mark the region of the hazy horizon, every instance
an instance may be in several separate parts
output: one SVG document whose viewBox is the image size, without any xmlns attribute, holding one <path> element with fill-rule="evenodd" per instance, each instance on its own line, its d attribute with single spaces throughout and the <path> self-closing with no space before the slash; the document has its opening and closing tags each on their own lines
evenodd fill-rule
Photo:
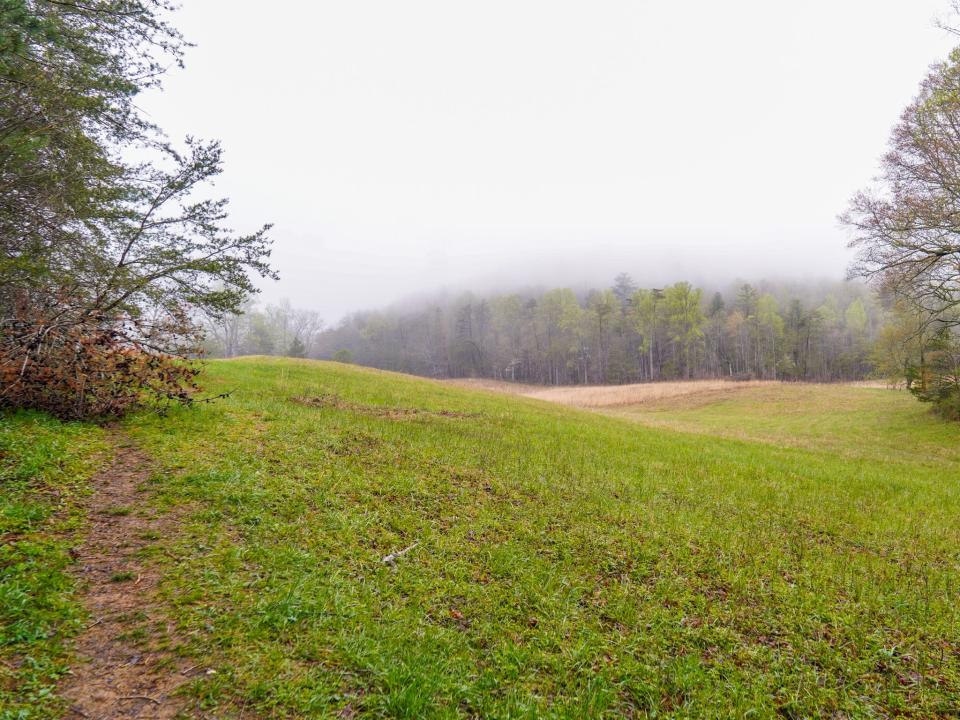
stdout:
<svg viewBox="0 0 960 720">
<path fill-rule="evenodd" d="M 186 133 L 223 139 L 227 168 L 216 189 L 232 198 L 232 225 L 241 231 L 274 221 L 274 261 L 282 280 L 262 285 L 265 303 L 287 298 L 296 306 L 317 309 L 330 325 L 351 312 L 446 288 L 480 291 L 517 286 L 609 283 L 618 272 L 628 272 L 643 284 L 681 279 L 718 284 L 740 277 L 842 278 L 851 256 L 836 220 L 850 196 L 873 176 L 888 133 L 930 64 L 946 56 L 954 39 L 933 24 L 950 9 L 946 0 L 829 3 L 823 0 L 781 10 L 758 0 L 666 6 L 625 0 L 599 3 L 496 2 L 475 6 L 418 0 L 410 3 L 277 3 L 268 15 L 245 3 L 229 5 L 230 31 L 225 33 L 223 3 L 193 3 L 177 11 L 176 24 L 196 46 L 186 56 L 187 71 L 171 71 L 163 91 L 141 99 L 146 112 L 177 141 Z"/>
</svg>

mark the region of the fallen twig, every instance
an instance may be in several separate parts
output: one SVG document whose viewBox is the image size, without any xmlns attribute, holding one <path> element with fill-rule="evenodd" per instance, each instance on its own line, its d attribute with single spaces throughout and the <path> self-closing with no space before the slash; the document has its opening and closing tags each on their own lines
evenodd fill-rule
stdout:
<svg viewBox="0 0 960 720">
<path fill-rule="evenodd" d="M 398 552 L 389 554 L 382 559 L 382 562 L 386 564 L 392 564 L 398 559 L 418 546 L 420 542 L 415 542 L 415 543 L 402 550 Z"/>
<path fill-rule="evenodd" d="M 124 700 L 144 700 L 149 701 L 157 705 L 162 704 L 161 701 L 149 696 L 141 695 L 132 695 L 130 696 L 121 696 L 117 699 Z"/>
<path fill-rule="evenodd" d="M 233 391 L 226 391 L 226 392 L 213 396 L 205 398 L 195 399 L 191 399 L 191 402 L 196 404 L 207 403 L 212 403 L 218 400 L 222 399 L 226 399 L 230 397 Z"/>
</svg>

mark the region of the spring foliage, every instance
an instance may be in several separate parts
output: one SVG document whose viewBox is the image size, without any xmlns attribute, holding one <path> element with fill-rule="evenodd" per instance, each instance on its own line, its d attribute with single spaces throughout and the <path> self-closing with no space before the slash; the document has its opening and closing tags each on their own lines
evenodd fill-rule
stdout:
<svg viewBox="0 0 960 720">
<path fill-rule="evenodd" d="M 827 381 L 864 378 L 873 368 L 869 350 L 883 316 L 869 289 L 856 283 L 795 286 L 742 284 L 723 292 L 707 292 L 684 281 L 660 288 L 639 288 L 623 273 L 610 288 L 577 293 L 569 288 L 483 296 L 469 294 L 353 315 L 319 335 L 313 345 L 313 356 L 330 357 L 345 349 L 360 364 L 437 377 L 468 376 L 546 384 L 612 384 L 655 380 L 723 377 Z M 253 353 L 270 354 L 264 347 L 249 342 Z"/>
<path fill-rule="evenodd" d="M 855 195 L 843 220 L 853 231 L 852 245 L 859 253 L 851 274 L 868 278 L 897 305 L 895 324 L 885 339 L 899 337 L 906 349 L 918 345 L 902 365 L 909 386 L 919 399 L 933 403 L 943 415 L 960 418 L 960 385 L 956 380 L 956 352 L 960 322 L 960 48 L 956 48 L 945 62 L 935 65 L 921 84 L 919 95 L 905 108 L 891 135 L 888 151 L 881 162 L 881 173 L 875 185 Z M 903 349 L 893 351 L 896 356 L 904 355 Z"/>
</svg>

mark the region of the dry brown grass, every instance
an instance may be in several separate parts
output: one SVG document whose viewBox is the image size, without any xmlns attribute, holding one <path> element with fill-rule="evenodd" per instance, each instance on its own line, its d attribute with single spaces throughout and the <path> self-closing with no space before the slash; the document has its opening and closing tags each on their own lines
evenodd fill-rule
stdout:
<svg viewBox="0 0 960 720">
<path fill-rule="evenodd" d="M 780 384 L 773 381 L 753 381 L 737 382 L 715 379 L 709 380 L 674 381 L 612 386 L 590 386 L 543 388 L 522 393 L 524 396 L 583 408 L 599 408 L 656 403 L 675 398 L 683 398 L 691 396 L 725 394 L 756 387 L 762 387 Z"/>
<path fill-rule="evenodd" d="M 852 387 L 858 387 L 872 389 L 903 389 L 906 384 L 902 381 L 880 380 L 873 379 L 873 380 L 850 381 L 842 384 Z"/>
<path fill-rule="evenodd" d="M 692 396 L 714 396 L 757 387 L 777 386 L 782 384 L 776 381 L 748 381 L 738 382 L 719 379 L 657 382 L 625 385 L 595 386 L 567 386 L 549 387 L 480 379 L 455 379 L 447 382 L 458 386 L 526 397 L 583 408 L 603 408 L 656 403 L 675 398 L 688 398 Z"/>
<path fill-rule="evenodd" d="M 476 390 L 485 390 L 502 394 L 528 396 L 538 391 L 549 389 L 543 386 L 478 378 L 455 378 L 439 381 L 443 383 Z"/>
<path fill-rule="evenodd" d="M 711 403 L 750 389 L 759 388 L 771 389 L 807 385 L 823 385 L 818 383 L 788 383 L 770 380 L 736 381 L 721 379 L 670 381 L 622 385 L 596 386 L 543 386 L 484 379 L 461 378 L 442 381 L 446 383 L 477 390 L 482 390 L 537 399 L 582 408 L 617 408 L 632 406 L 688 407 Z M 844 386 L 870 389 L 891 388 L 890 384 L 884 381 L 866 380 L 838 384 Z"/>
</svg>

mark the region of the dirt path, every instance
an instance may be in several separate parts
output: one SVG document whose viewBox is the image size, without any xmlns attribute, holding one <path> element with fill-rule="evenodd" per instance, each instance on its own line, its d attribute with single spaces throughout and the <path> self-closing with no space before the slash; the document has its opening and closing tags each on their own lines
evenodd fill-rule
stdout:
<svg viewBox="0 0 960 720">
<path fill-rule="evenodd" d="M 167 625 L 157 594 L 160 574 L 142 559 L 142 551 L 172 531 L 177 519 L 170 514 L 158 515 L 145 504 L 151 468 L 149 459 L 122 434 L 113 435 L 116 454 L 110 466 L 100 472 L 92 481 L 94 492 L 89 502 L 89 527 L 84 543 L 78 548 L 76 572 L 91 622 L 76 642 L 78 660 L 60 689 L 70 706 L 65 718 L 99 720 L 134 718 L 146 720 L 172 719 L 184 710 L 185 701 L 172 693 L 188 680 L 183 661 L 170 650 L 177 643 L 173 628 Z"/>
</svg>

